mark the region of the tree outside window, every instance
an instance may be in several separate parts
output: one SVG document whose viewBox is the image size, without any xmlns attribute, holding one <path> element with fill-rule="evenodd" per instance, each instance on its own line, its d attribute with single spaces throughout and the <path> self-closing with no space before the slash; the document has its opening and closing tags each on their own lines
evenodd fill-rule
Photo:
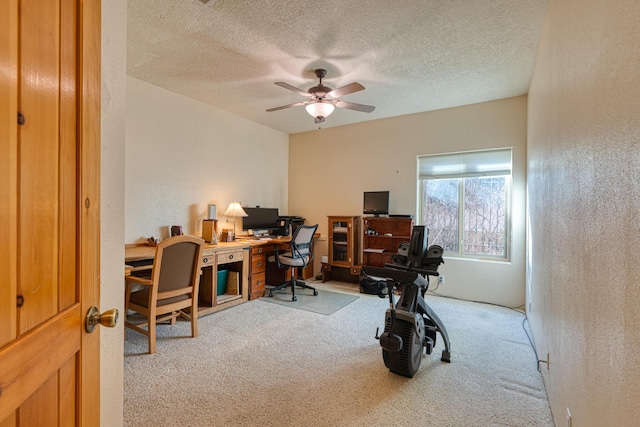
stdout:
<svg viewBox="0 0 640 427">
<path fill-rule="evenodd" d="M 504 156 L 501 162 L 482 152 L 461 153 L 442 156 L 424 156 L 419 158 L 420 174 L 419 184 L 420 192 L 420 212 L 419 221 L 427 227 L 429 234 L 429 245 L 436 244 L 442 246 L 445 252 L 450 255 L 508 258 L 509 220 L 509 199 L 511 184 L 511 149 L 488 152 L 494 157 Z M 508 174 L 505 174 L 505 159 L 508 153 Z M 444 167 L 448 160 L 450 166 Z"/>
</svg>

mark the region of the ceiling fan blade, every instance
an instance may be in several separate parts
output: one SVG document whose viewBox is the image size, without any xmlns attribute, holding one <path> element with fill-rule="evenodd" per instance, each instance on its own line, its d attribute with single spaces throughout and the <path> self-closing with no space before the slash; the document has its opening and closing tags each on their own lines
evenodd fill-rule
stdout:
<svg viewBox="0 0 640 427">
<path fill-rule="evenodd" d="M 315 124 L 316 124 L 320 123 L 325 122 L 325 117 L 320 116 L 315 118 Z"/>
<path fill-rule="evenodd" d="M 336 107 L 349 109 L 368 113 L 372 112 L 375 108 L 376 107 L 362 104 L 360 104 L 346 101 L 338 100 L 334 103 Z"/>
<path fill-rule="evenodd" d="M 276 111 L 292 107 L 302 106 L 307 104 L 307 102 L 297 102 L 299 103 L 295 103 L 278 107 L 271 108 L 266 110 L 268 112 Z"/>
<path fill-rule="evenodd" d="M 311 94 L 293 86 L 287 83 L 283 82 L 275 82 L 275 84 L 281 87 L 289 90 L 299 94 L 308 98 L 312 97 L 312 95 Z"/>
<path fill-rule="evenodd" d="M 330 91 L 327 95 L 334 98 L 338 98 L 342 96 L 357 92 L 366 89 L 360 83 L 354 82 L 353 83 L 343 86 L 334 90 Z"/>
</svg>

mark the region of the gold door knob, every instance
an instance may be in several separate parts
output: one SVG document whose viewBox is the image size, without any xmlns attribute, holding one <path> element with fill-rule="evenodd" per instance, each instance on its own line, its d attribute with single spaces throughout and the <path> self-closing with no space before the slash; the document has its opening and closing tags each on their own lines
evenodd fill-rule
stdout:
<svg viewBox="0 0 640 427">
<path fill-rule="evenodd" d="M 89 310 L 86 317 L 85 324 L 85 328 L 88 333 L 94 332 L 95 327 L 99 324 L 108 327 L 112 328 L 116 326 L 118 319 L 119 313 L 117 309 L 112 309 L 108 310 L 101 314 L 96 306 L 92 306 Z"/>
</svg>

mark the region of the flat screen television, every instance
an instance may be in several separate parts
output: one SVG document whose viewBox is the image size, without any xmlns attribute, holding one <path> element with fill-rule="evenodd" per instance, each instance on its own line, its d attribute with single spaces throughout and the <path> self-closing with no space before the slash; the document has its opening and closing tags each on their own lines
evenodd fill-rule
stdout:
<svg viewBox="0 0 640 427">
<path fill-rule="evenodd" d="M 374 191 L 370 192 L 364 192 L 363 214 L 370 214 L 375 216 L 386 215 L 389 213 L 389 191 Z"/>
<path fill-rule="evenodd" d="M 242 226 L 243 230 L 265 230 L 269 231 L 278 229 L 280 225 L 279 222 L 279 213 L 278 208 L 248 207 L 243 207 L 248 216 L 242 218 Z"/>
</svg>

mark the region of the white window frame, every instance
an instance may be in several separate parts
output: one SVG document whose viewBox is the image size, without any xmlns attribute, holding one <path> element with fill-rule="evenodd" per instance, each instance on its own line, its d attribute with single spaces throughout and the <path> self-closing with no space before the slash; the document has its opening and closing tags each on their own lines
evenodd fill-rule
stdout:
<svg viewBox="0 0 640 427">
<path fill-rule="evenodd" d="M 418 156 L 417 160 L 418 168 L 418 187 L 417 203 L 418 207 L 417 224 L 422 225 L 424 216 L 424 182 L 428 180 L 443 179 L 459 179 L 458 202 L 458 252 L 445 251 L 446 256 L 470 259 L 504 261 L 511 261 L 512 233 L 512 193 L 513 189 L 512 168 L 513 162 L 512 158 L 513 152 L 512 147 L 504 148 Z M 505 246 L 504 255 L 477 254 L 464 252 L 465 226 L 464 179 L 472 177 L 505 177 Z"/>
</svg>

